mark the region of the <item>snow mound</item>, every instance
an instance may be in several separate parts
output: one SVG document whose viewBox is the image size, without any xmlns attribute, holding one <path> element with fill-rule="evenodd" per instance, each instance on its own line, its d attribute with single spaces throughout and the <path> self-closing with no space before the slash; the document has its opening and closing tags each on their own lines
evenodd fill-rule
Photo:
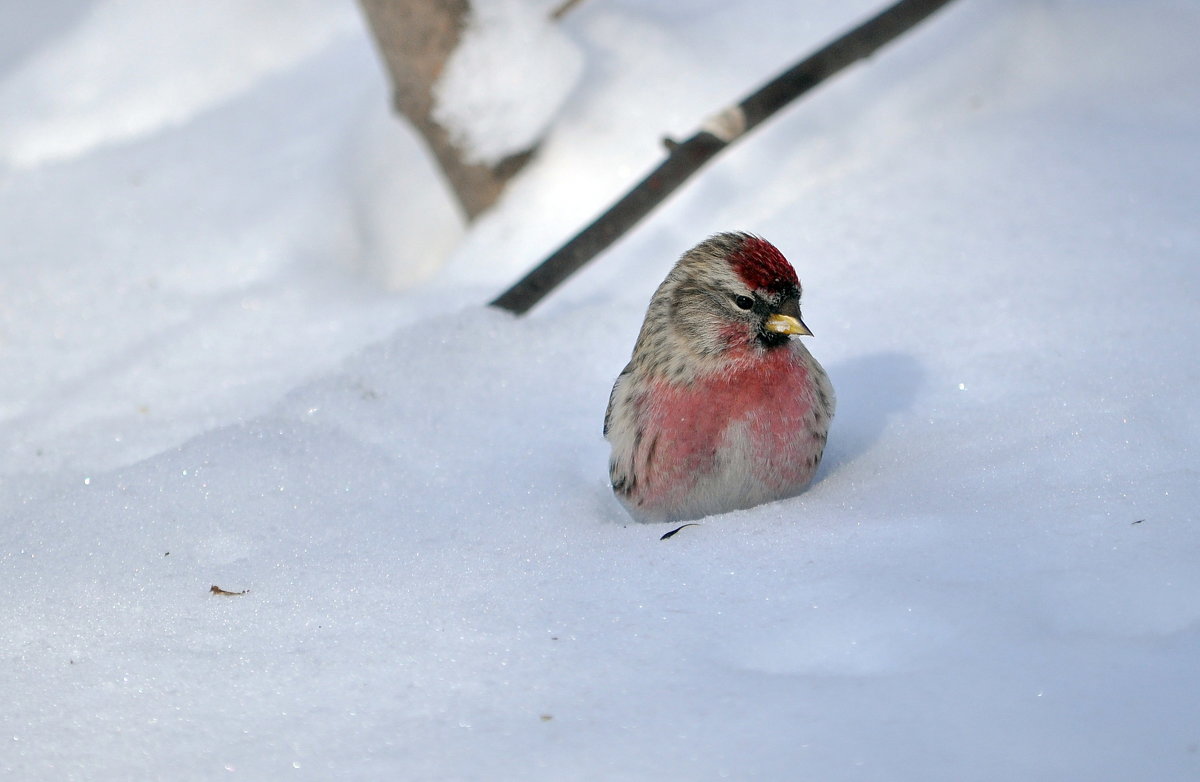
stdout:
<svg viewBox="0 0 1200 782">
<path fill-rule="evenodd" d="M 583 54 L 550 18 L 550 3 L 521 0 L 488 0 L 471 4 L 471 12 L 459 42 L 435 88 L 434 118 L 446 129 L 469 162 L 493 165 L 509 156 L 532 149 L 543 136 L 575 86 L 583 67 Z"/>
<path fill-rule="evenodd" d="M 93 4 L 77 23 L 27 58 L 15 71 L 0 77 L 0 159 L 15 167 L 28 167 L 81 155 L 99 146 L 127 141 L 185 121 L 258 83 L 263 77 L 284 70 L 352 31 L 359 22 L 346 6 L 313 0 L 296 0 L 283 15 L 270 0 L 225 0 L 188 4 L 161 3 L 150 0 L 105 0 Z"/>
</svg>

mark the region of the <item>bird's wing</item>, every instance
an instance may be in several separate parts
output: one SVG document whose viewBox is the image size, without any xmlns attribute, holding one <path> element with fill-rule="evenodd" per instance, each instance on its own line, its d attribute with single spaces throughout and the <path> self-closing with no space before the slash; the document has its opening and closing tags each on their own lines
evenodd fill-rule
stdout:
<svg viewBox="0 0 1200 782">
<path fill-rule="evenodd" d="M 603 434 L 607 439 L 612 422 L 614 406 L 617 396 L 618 388 L 624 379 L 629 375 L 632 370 L 632 362 L 629 362 L 619 375 L 615 382 L 611 391 L 604 419 Z"/>
<path fill-rule="evenodd" d="M 638 485 L 635 467 L 636 454 L 641 438 L 639 430 L 640 408 L 643 403 L 643 396 L 634 391 L 632 363 L 619 375 L 612 390 L 605 418 L 604 432 L 612 447 L 609 465 L 610 478 L 614 491 L 620 496 L 629 497 Z"/>
</svg>

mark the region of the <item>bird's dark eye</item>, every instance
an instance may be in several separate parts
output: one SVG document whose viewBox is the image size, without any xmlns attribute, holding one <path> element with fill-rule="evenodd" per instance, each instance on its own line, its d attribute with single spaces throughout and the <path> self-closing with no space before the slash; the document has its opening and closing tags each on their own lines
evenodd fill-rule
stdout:
<svg viewBox="0 0 1200 782">
<path fill-rule="evenodd" d="M 752 309 L 754 302 L 750 296 L 740 295 L 735 298 L 735 303 L 740 309 L 747 310 Z"/>
</svg>

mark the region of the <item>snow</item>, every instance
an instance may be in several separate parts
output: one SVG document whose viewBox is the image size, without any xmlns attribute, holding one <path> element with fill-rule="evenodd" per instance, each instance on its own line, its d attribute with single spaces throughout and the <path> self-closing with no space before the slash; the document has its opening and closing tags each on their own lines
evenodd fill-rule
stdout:
<svg viewBox="0 0 1200 782">
<path fill-rule="evenodd" d="M 95 147 L 136 138 L 181 122 L 250 88 L 278 72 L 297 65 L 335 37 L 348 32 L 350 17 L 317 0 L 294 0 L 291 14 L 281 14 L 268 4 L 224 0 L 181 6 L 141 0 L 80 4 L 80 20 L 12 69 L 0 91 L 4 120 L 0 123 L 3 157 L 11 164 L 22 167 L 77 156 Z M 268 24 L 276 35 L 266 42 L 259 33 Z"/>
<path fill-rule="evenodd" d="M 435 86 L 433 116 L 445 128 L 468 162 L 494 165 L 512 155 L 527 152 L 537 145 L 570 95 L 584 66 L 581 51 L 552 19 L 554 2 L 523 0 L 488 0 L 471 6 L 460 39 Z"/>
<path fill-rule="evenodd" d="M 214 779 L 456 779 L 1191 780 L 1200 775 L 1200 567 L 1197 382 L 1200 88 L 1194 3 L 1036 0 L 960 3 L 754 132 L 532 313 L 517 320 L 484 304 L 660 159 L 659 136 L 682 135 L 799 54 L 873 10 L 874 3 L 583 2 L 562 23 L 586 65 L 537 157 L 495 209 L 465 229 L 416 139 L 386 114 L 388 87 L 353 2 L 279 5 L 262 0 L 162 9 L 146 2 L 62 2 L 10 11 L 34 37 L 0 37 L 0 236 L 0 567 L 9 595 L 0 608 L 0 777 L 30 780 Z M 631 523 L 608 491 L 600 424 L 611 381 L 627 359 L 648 297 L 679 252 L 715 230 L 750 230 L 773 240 L 804 280 L 807 343 L 832 376 L 840 404 L 819 480 L 799 498 L 675 527 Z M 68 62 L 84 67 L 97 100 L 78 102 L 60 75 Z M 229 71 L 194 66 L 215 50 L 238 54 Z M 91 67 L 101 46 L 123 61 Z"/>
</svg>

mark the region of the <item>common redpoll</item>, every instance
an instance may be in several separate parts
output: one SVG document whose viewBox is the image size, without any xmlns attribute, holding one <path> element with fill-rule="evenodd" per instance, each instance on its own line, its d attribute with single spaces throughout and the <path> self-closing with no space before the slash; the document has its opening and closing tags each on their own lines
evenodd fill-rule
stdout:
<svg viewBox="0 0 1200 782">
<path fill-rule="evenodd" d="M 614 383 L 605 417 L 604 434 L 611 443 L 610 476 L 615 494 L 634 518 L 642 522 L 684 520 L 751 506 L 794 495 L 808 486 L 820 461 L 834 409 L 834 393 L 826 373 L 795 335 L 812 335 L 800 316 L 801 285 L 792 266 L 770 242 L 745 233 L 724 233 L 709 238 L 684 254 L 653 295 L 630 361 Z"/>
</svg>

